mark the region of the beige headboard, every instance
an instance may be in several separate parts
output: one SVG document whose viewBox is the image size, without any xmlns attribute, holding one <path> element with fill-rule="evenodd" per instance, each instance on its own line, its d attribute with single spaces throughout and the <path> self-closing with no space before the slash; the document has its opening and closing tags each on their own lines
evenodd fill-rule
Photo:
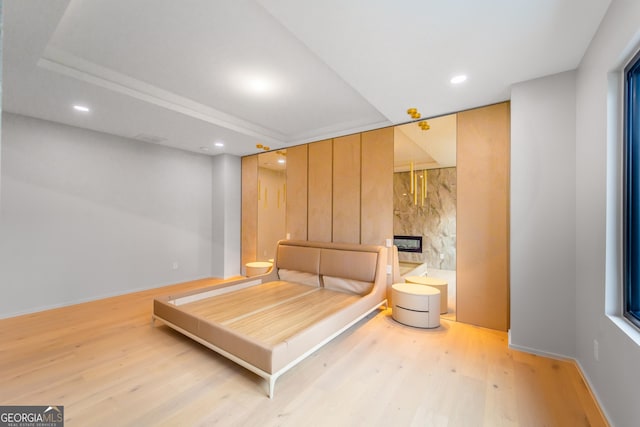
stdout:
<svg viewBox="0 0 640 427">
<path fill-rule="evenodd" d="M 318 286 L 340 291 L 362 295 L 369 293 L 378 279 L 386 285 L 386 277 L 379 277 L 380 271 L 384 272 L 384 264 L 386 260 L 386 253 L 385 248 L 379 246 L 303 241 L 284 240 L 278 242 L 274 270 L 279 279 L 302 283 L 312 286 Z"/>
</svg>

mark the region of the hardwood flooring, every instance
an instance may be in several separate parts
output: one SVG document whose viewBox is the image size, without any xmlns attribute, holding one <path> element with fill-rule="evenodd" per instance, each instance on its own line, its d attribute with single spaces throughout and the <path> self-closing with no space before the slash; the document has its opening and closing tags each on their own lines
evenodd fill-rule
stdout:
<svg viewBox="0 0 640 427">
<path fill-rule="evenodd" d="M 66 426 L 300 426 L 603 426 L 607 424 L 573 362 L 545 358 L 509 349 L 505 333 L 444 320 L 439 329 L 425 330 L 406 327 L 392 320 L 389 311 L 376 311 L 292 369 L 276 382 L 274 399 L 268 399 L 264 380 L 165 326 L 152 327 L 150 321 L 152 297 L 211 284 L 212 280 L 191 282 L 8 319 L 0 320 L 0 405 L 64 405 Z"/>
</svg>

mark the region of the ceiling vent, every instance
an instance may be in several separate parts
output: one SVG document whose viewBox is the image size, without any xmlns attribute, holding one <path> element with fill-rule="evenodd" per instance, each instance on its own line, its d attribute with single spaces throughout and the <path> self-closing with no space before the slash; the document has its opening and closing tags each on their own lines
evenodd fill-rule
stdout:
<svg viewBox="0 0 640 427">
<path fill-rule="evenodd" d="M 134 136 L 132 137 L 135 139 L 150 143 L 158 144 L 167 141 L 167 139 L 162 137 L 157 136 L 148 134 L 141 133 Z"/>
</svg>

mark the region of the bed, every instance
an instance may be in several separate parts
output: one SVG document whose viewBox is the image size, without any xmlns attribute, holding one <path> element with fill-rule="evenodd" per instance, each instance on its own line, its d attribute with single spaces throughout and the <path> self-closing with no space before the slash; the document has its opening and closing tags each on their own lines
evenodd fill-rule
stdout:
<svg viewBox="0 0 640 427">
<path fill-rule="evenodd" d="M 154 298 L 153 319 L 161 322 L 239 364 L 267 380 L 269 397 L 273 398 L 277 378 L 315 351 L 376 309 L 387 304 L 387 249 L 379 246 L 286 240 L 278 242 L 273 269 L 264 275 L 231 281 L 193 291 Z"/>
</svg>

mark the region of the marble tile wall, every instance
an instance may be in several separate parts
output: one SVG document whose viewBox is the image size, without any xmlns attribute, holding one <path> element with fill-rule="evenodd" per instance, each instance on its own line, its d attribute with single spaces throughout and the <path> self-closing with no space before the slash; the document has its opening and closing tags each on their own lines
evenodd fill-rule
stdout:
<svg viewBox="0 0 640 427">
<path fill-rule="evenodd" d="M 423 253 L 399 252 L 400 261 L 409 261 L 426 263 L 428 267 L 446 270 L 456 270 L 456 167 L 451 168 L 433 169 L 427 170 L 427 195 L 423 206 L 418 195 L 418 203 L 414 205 L 414 198 L 410 191 L 410 172 L 400 172 L 394 173 L 394 235 L 400 235 L 423 236 Z"/>
</svg>

